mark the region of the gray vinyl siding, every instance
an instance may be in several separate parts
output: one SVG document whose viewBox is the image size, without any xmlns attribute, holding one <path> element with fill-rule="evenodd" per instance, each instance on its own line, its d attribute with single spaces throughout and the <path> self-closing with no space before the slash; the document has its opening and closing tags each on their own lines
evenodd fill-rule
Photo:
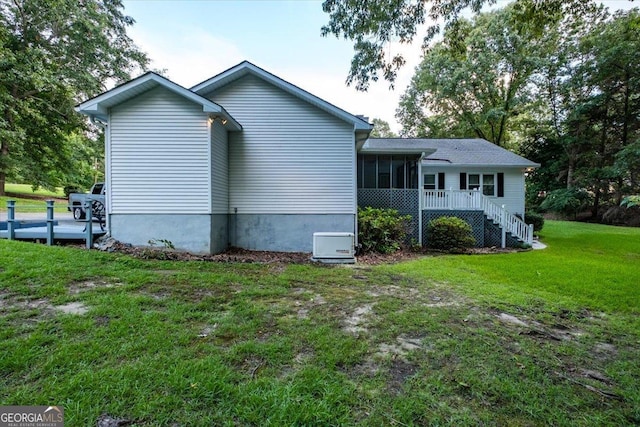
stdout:
<svg viewBox="0 0 640 427">
<path fill-rule="evenodd" d="M 208 123 L 206 114 L 202 112 L 202 107 L 162 88 L 156 88 L 114 108 L 111 112 L 110 123 L 110 159 L 111 207 L 113 213 L 209 213 L 211 196 Z"/>
<path fill-rule="evenodd" d="M 211 130 L 211 168 L 212 190 L 211 194 L 212 202 L 212 213 L 221 214 L 225 214 L 228 212 L 229 202 L 228 197 L 229 193 L 228 188 L 228 139 L 227 132 L 219 121 L 216 120 L 212 125 Z"/>
<path fill-rule="evenodd" d="M 250 214 L 355 214 L 355 150 L 353 126 L 301 100 L 254 76 L 246 76 L 206 97 L 222 105 L 243 127 L 243 131 L 229 133 L 229 213 Z"/>
</svg>

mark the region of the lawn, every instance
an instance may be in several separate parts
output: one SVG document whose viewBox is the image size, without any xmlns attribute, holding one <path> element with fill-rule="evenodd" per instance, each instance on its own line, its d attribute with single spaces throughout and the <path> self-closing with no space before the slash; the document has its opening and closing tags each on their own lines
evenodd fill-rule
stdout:
<svg viewBox="0 0 640 427">
<path fill-rule="evenodd" d="M 62 189 L 57 189 L 55 192 L 43 189 L 33 190 L 30 184 L 21 184 L 7 183 L 5 186 L 5 191 L 9 196 L 0 196 L 0 212 L 7 212 L 7 200 L 12 200 L 16 201 L 16 218 L 20 218 L 20 213 L 38 213 L 42 212 L 44 217 L 46 210 L 46 205 L 45 201 L 50 199 L 55 200 L 54 212 L 67 212 L 67 203 Z"/>
<path fill-rule="evenodd" d="M 427 257 L 394 265 L 342 267 L 307 265 L 176 262 L 138 259 L 125 255 L 0 240 L 0 405 L 64 405 L 67 426 L 95 425 L 100 414 L 131 421 L 133 426 L 290 425 L 497 425 L 616 426 L 640 424 L 640 351 L 640 230 L 563 222 L 548 222 L 542 234 L 547 250 L 495 255 Z"/>
</svg>

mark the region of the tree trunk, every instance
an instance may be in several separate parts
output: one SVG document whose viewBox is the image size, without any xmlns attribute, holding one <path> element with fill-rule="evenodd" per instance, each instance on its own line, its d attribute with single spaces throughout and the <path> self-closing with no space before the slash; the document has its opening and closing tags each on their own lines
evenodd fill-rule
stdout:
<svg viewBox="0 0 640 427">
<path fill-rule="evenodd" d="M 3 141 L 0 146 L 0 164 L 4 163 L 9 153 L 7 141 Z M 4 167 L 0 172 L 0 196 L 5 196 L 6 170 L 5 172 Z"/>
</svg>

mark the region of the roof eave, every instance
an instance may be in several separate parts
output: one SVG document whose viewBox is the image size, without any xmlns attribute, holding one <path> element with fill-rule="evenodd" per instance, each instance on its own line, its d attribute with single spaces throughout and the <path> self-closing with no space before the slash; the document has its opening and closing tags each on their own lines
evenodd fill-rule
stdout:
<svg viewBox="0 0 640 427">
<path fill-rule="evenodd" d="M 230 130 L 242 131 L 242 126 L 221 106 L 207 99 L 192 91 L 181 86 L 162 76 L 150 72 L 77 105 L 74 109 L 80 113 L 103 120 L 106 120 L 108 116 L 108 110 L 113 107 L 129 100 L 139 95 L 144 92 L 137 92 L 128 97 L 124 96 L 113 105 L 108 102 L 116 97 L 124 95 L 129 91 L 133 91 L 143 85 L 148 85 L 149 88 L 144 91 L 160 86 L 202 106 L 202 111 L 212 116 L 218 115 L 228 122 Z"/>
<path fill-rule="evenodd" d="M 257 76 L 279 88 L 343 120 L 354 125 L 355 131 L 371 132 L 373 125 L 362 119 L 336 106 L 261 68 L 247 61 L 244 61 L 239 64 L 226 70 L 221 73 L 194 86 L 190 90 L 198 94 L 204 94 L 220 88 L 236 80 L 232 75 L 236 75 L 240 78 L 247 74 L 251 74 Z"/>
</svg>

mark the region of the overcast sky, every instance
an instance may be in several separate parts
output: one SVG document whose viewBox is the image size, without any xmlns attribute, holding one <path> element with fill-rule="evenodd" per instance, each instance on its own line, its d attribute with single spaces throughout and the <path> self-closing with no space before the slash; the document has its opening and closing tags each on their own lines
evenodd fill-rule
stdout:
<svg viewBox="0 0 640 427">
<path fill-rule="evenodd" d="M 321 0 L 296 0 L 288 1 L 252 0 L 124 0 L 125 12 L 137 21 L 128 33 L 139 46 L 151 56 L 153 68 L 166 70 L 167 77 L 184 87 L 190 87 L 239 63 L 246 60 L 354 114 L 363 114 L 371 118 L 380 118 L 389 122 L 393 130 L 399 131 L 394 115 L 400 96 L 408 85 L 421 56 L 420 40 L 409 46 L 389 45 L 389 56 L 403 52 L 408 64 L 400 71 L 395 90 L 390 90 L 388 82 L 382 81 L 372 84 L 367 93 L 359 92 L 345 84 L 353 51 L 351 41 L 321 36 L 320 29 L 328 20 L 328 15 L 323 12 Z M 638 2 L 631 3 L 627 0 L 606 0 L 605 4 L 611 8 L 638 6 Z M 503 6 L 507 1 L 499 1 Z"/>
</svg>

